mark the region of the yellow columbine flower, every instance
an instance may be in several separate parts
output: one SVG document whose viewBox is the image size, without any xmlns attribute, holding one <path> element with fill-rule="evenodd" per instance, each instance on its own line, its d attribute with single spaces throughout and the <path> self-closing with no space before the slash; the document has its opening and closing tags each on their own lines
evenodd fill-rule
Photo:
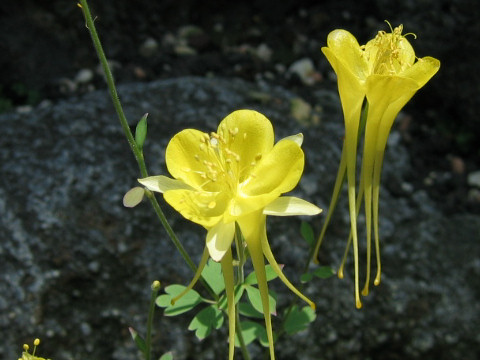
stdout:
<svg viewBox="0 0 480 360">
<path fill-rule="evenodd" d="M 377 262 L 377 273 L 374 284 L 379 285 L 381 272 L 378 230 L 378 209 L 380 176 L 387 139 L 395 117 L 417 90 L 424 86 L 439 69 L 440 62 L 432 57 L 416 58 L 413 48 L 402 32 L 404 26 L 400 25 L 388 33 L 381 31 L 365 45 L 360 46 L 354 36 L 346 30 L 334 30 L 328 35 L 327 46 L 321 49 L 336 73 L 345 122 L 345 137 L 341 160 L 327 218 L 315 250 L 315 260 L 329 220 L 336 204 L 343 180 L 346 174 L 348 186 L 349 209 L 351 222 L 351 234 L 339 273 L 342 278 L 345 259 L 351 241 L 353 239 L 355 275 L 355 291 L 356 307 L 361 308 L 358 280 L 358 247 L 356 217 L 364 194 L 365 204 L 367 239 L 367 272 L 365 286 L 362 292 L 365 296 L 368 292 L 370 275 L 371 235 L 372 215 L 374 231 Z M 362 130 L 360 123 L 362 108 L 365 98 L 368 111 L 365 126 L 365 136 L 359 190 L 356 199 L 355 188 L 355 177 L 357 145 L 359 134 Z"/>
<path fill-rule="evenodd" d="M 193 129 L 182 130 L 172 138 L 166 149 L 166 166 L 174 179 L 163 176 L 153 176 L 138 181 L 150 190 L 162 193 L 166 201 L 187 219 L 207 228 L 206 247 L 196 274 L 186 291 L 196 282 L 209 256 L 216 261 L 220 261 L 225 280 L 229 320 L 229 359 L 233 359 L 235 324 L 235 310 L 233 293 L 234 281 L 231 247 L 237 223 L 245 239 L 254 267 L 262 300 L 271 359 L 274 359 L 273 341 L 264 258 L 268 261 L 282 281 L 294 292 L 314 308 L 314 304 L 294 287 L 284 275 L 272 254 L 266 235 L 266 215 L 288 216 L 293 215 L 315 215 L 322 211 L 316 206 L 296 197 L 281 197 L 282 194 L 292 190 L 300 180 L 304 166 L 304 154 L 300 146 L 304 137 L 300 134 L 283 139 L 274 145 L 274 132 L 270 121 L 260 113 L 250 110 L 239 110 L 230 114 L 220 123 L 217 131 L 209 134 Z"/>
</svg>

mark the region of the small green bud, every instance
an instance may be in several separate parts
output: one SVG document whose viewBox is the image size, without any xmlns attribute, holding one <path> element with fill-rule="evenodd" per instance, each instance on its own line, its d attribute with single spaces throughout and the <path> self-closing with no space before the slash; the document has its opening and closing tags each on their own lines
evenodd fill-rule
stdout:
<svg viewBox="0 0 480 360">
<path fill-rule="evenodd" d="M 161 285 L 160 281 L 156 280 L 152 282 L 151 289 L 154 291 L 158 291 L 160 289 Z"/>
<path fill-rule="evenodd" d="M 141 150 L 142 148 L 146 138 L 147 132 L 147 121 L 148 113 L 146 113 L 137 124 L 135 134 L 135 141 L 137 145 Z"/>
</svg>

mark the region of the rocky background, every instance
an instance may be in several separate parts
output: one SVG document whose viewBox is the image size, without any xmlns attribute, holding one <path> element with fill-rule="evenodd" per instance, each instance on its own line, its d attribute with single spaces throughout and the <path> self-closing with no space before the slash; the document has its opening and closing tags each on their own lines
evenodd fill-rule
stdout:
<svg viewBox="0 0 480 360">
<path fill-rule="evenodd" d="M 383 283 L 372 291 L 361 311 L 354 309 L 351 267 L 345 278 L 313 282 L 306 292 L 318 302 L 317 320 L 309 330 L 283 340 L 276 346 L 278 359 L 476 359 L 480 357 L 480 303 L 480 166 L 478 144 L 479 73 L 475 67 L 480 44 L 479 7 L 476 1 L 404 1 L 392 5 L 391 1 L 254 2 L 135 1 L 91 1 L 90 5 L 120 88 L 120 94 L 132 127 L 145 112 L 149 113 L 149 132 L 145 151 L 150 173 L 164 173 L 164 149 L 170 137 L 186 126 L 212 131 L 225 115 L 237 108 L 256 108 L 272 120 L 278 138 L 303 131 L 307 161 L 304 179 L 294 192 L 326 209 L 336 173 L 343 133 L 343 122 L 333 74 L 320 51 L 330 30 L 340 27 L 350 30 L 364 43 L 379 29 L 387 29 L 384 19 L 418 35 L 414 43 L 418 56 L 431 55 L 442 60 L 441 70 L 400 114 L 390 139 L 382 179 L 380 228 L 383 242 Z M 74 1 L 52 1 L 45 3 L 28 0 L 0 4 L 0 63 L 1 85 L 0 190 L 0 358 L 18 359 L 22 344 L 42 337 L 41 354 L 54 359 L 138 359 L 127 329 L 130 325 L 143 331 L 151 281 L 158 278 L 163 284 L 188 282 L 191 276 L 146 202 L 133 210 L 122 208 L 122 195 L 137 182 L 138 170 L 114 114 L 81 14 Z M 227 353 L 225 328 L 200 343 L 186 328 L 190 320 L 189 314 L 175 318 L 157 317 L 154 343 L 157 354 L 172 349 L 176 359 L 223 359 Z M 269 219 L 269 231 L 273 252 L 294 280 L 308 251 L 299 234 L 300 219 Z M 322 249 L 321 263 L 338 266 L 348 234 L 347 204 L 342 201 Z M 197 262 L 204 242 L 204 231 L 180 218 L 161 202 L 176 232 Z M 281 283 L 273 283 L 285 304 L 290 296 Z M 261 358 L 260 348 L 252 344 L 253 358 Z M 311 223 L 318 232 L 321 225 L 320 217 Z"/>
</svg>

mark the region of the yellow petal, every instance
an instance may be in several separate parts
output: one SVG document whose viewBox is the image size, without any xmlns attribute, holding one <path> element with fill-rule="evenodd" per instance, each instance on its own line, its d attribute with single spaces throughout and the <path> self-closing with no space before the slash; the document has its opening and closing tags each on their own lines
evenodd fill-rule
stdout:
<svg viewBox="0 0 480 360">
<path fill-rule="evenodd" d="M 303 215 L 315 215 L 319 214 L 323 210 L 309 202 L 297 197 L 284 196 L 276 199 L 265 207 L 263 211 L 264 215 L 284 216 Z"/>
<path fill-rule="evenodd" d="M 208 228 L 214 226 L 221 219 L 226 208 L 227 208 L 229 199 L 228 194 L 224 193 L 212 193 L 199 191 L 179 189 L 167 191 L 164 195 L 164 199 L 178 212 L 187 219 Z"/>
<path fill-rule="evenodd" d="M 137 181 L 152 191 L 163 193 L 170 190 L 182 189 L 186 189 L 193 190 L 193 188 L 182 181 L 173 179 L 162 175 L 157 176 L 152 176 L 140 179 Z"/>
<path fill-rule="evenodd" d="M 230 114 L 222 120 L 218 127 L 217 133 L 220 138 L 219 147 L 232 154 L 232 159 L 231 166 L 235 177 L 241 182 L 247 177 L 251 170 L 253 165 L 261 159 L 263 155 L 272 149 L 274 141 L 274 131 L 271 123 L 265 116 L 258 112 L 251 110 L 239 110 Z"/>
<path fill-rule="evenodd" d="M 209 253 L 213 260 L 218 262 L 222 259 L 226 252 L 230 249 L 233 239 L 235 231 L 235 223 L 231 222 L 226 224 L 221 221 L 219 223 L 210 229 L 207 234 L 207 238 L 206 242 Z"/>
<path fill-rule="evenodd" d="M 401 74 L 404 77 L 410 78 L 416 81 L 418 85 L 418 89 L 424 86 L 436 73 L 440 67 L 440 61 L 432 57 L 425 57 L 417 60 L 415 64 Z"/>
<path fill-rule="evenodd" d="M 302 174 L 304 166 L 304 154 L 300 147 L 294 142 L 290 140 L 281 140 L 274 147 L 258 164 L 253 170 L 250 177 L 241 185 L 241 194 L 246 197 L 258 197 L 272 193 L 279 194 L 287 192 L 293 189 L 298 183 Z M 267 204 L 266 202 L 262 207 Z"/>
<path fill-rule="evenodd" d="M 358 78 L 358 81 L 363 81 L 366 77 L 368 68 L 367 64 L 362 55 L 362 51 L 356 39 L 350 32 L 341 29 L 337 29 L 328 34 L 327 41 L 328 48 L 322 48 L 322 50 L 331 64 L 338 76 L 342 72 L 347 69 L 354 76 Z M 329 54 L 325 53 L 325 49 L 330 49 Z M 333 56 L 336 58 L 332 64 Z"/>
<path fill-rule="evenodd" d="M 194 188 L 199 190 L 201 189 L 206 191 L 215 192 L 222 188 L 222 183 L 212 181 L 215 169 L 211 166 L 217 166 L 218 160 L 215 149 L 210 143 L 211 139 L 208 135 L 200 131 L 193 129 L 185 129 L 174 136 L 170 141 L 166 150 L 166 163 L 169 173 L 176 179 L 180 180 Z"/>
</svg>

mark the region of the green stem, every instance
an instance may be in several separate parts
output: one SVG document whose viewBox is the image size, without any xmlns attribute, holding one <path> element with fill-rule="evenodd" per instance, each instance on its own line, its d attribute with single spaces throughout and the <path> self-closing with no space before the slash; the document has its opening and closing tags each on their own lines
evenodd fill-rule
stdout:
<svg viewBox="0 0 480 360">
<path fill-rule="evenodd" d="M 235 224 L 235 245 L 237 252 L 238 260 L 237 275 L 236 284 L 242 286 L 244 280 L 244 265 L 246 261 L 244 241 L 238 224 Z M 239 304 L 237 302 L 236 307 L 236 332 L 239 342 L 240 347 L 244 360 L 251 360 L 250 354 L 244 340 L 243 335 L 240 324 Z"/>
<path fill-rule="evenodd" d="M 96 51 L 104 72 L 106 81 L 114 107 L 128 142 L 138 164 L 142 178 L 148 176 L 148 174 L 142 150 L 136 143 L 127 121 L 117 92 L 112 74 L 97 32 L 86 0 L 79 0 L 82 11 L 86 22 L 86 26 L 89 31 Z M 192 271 L 195 272 L 197 268 L 184 248 L 176 236 L 173 230 L 169 224 L 154 195 L 150 191 L 145 191 L 157 215 L 171 240 L 174 244 Z M 202 283 L 214 298 L 218 300 L 218 297 L 203 279 L 200 279 Z"/>
<path fill-rule="evenodd" d="M 238 302 L 236 305 L 236 332 L 239 342 L 240 347 L 243 357 L 244 360 L 251 360 L 251 358 L 247 347 L 245 343 L 241 329 L 240 322 L 240 317 L 238 309 Z"/>
<path fill-rule="evenodd" d="M 121 124 L 123 130 L 127 138 L 127 140 L 139 166 L 142 177 L 148 176 L 141 149 L 137 145 L 133 135 L 129 127 L 128 122 L 123 111 L 111 71 L 98 35 L 86 0 L 80 0 L 81 7 L 86 21 L 86 26 L 89 31 L 96 51 L 105 75 L 105 78 L 110 94 L 114 107 Z"/>
<path fill-rule="evenodd" d="M 151 350 L 152 328 L 155 309 L 155 303 L 158 293 L 160 289 L 160 282 L 154 281 L 151 288 L 152 289 L 147 322 L 146 346 L 145 353 L 145 360 L 151 360 Z"/>
</svg>

